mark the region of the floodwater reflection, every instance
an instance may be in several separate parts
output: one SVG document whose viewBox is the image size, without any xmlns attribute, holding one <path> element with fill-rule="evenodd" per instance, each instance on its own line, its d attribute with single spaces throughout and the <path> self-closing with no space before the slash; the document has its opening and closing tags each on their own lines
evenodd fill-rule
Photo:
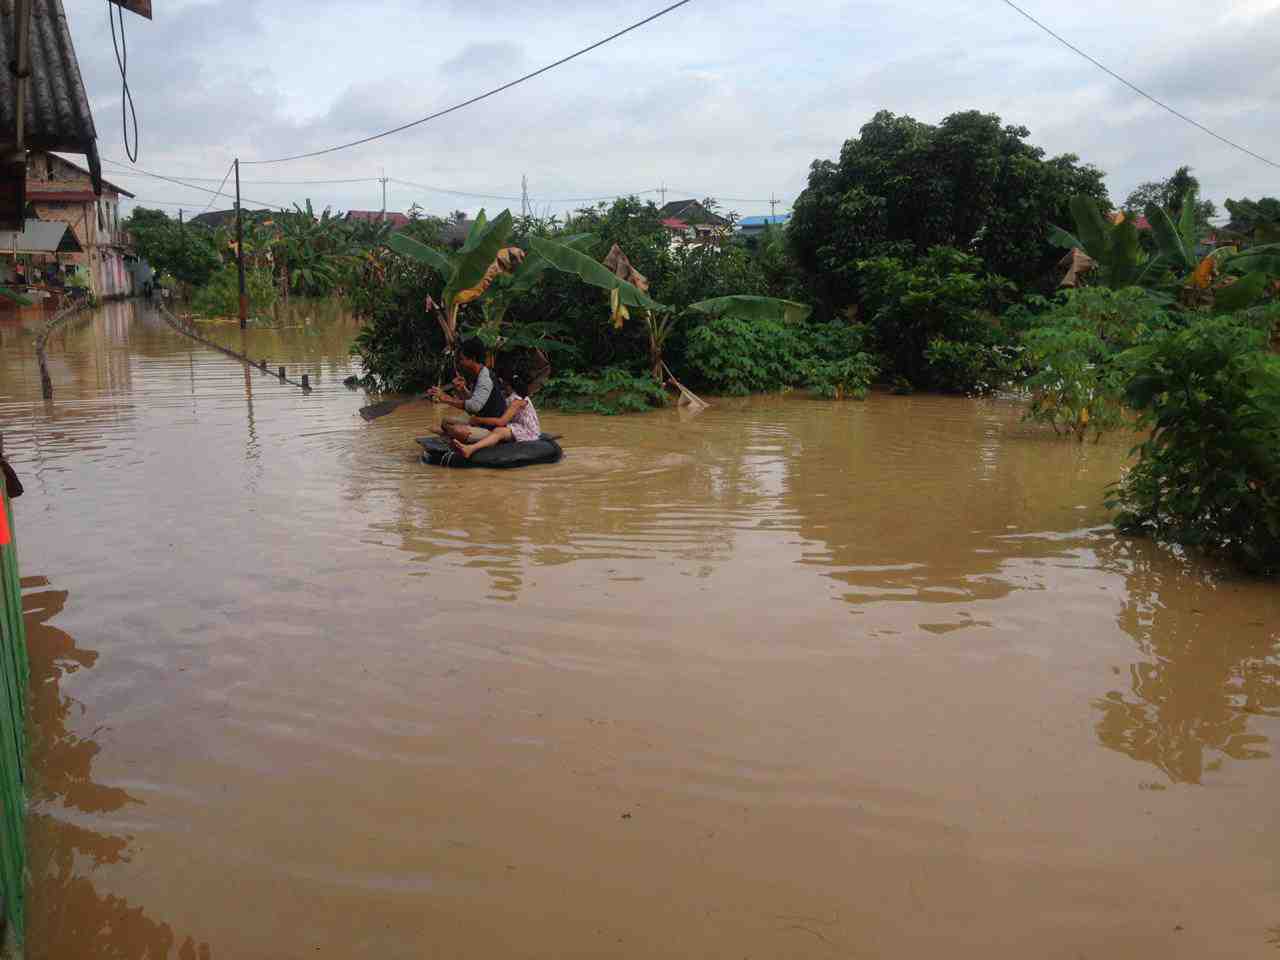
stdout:
<svg viewBox="0 0 1280 960">
<path fill-rule="evenodd" d="M 99 869 L 131 861 L 131 838 L 92 829 L 96 815 L 115 814 L 136 801 L 126 790 L 97 783 L 91 767 L 101 748 L 93 738 L 76 734 L 87 712 L 84 705 L 60 691 L 64 678 L 97 665 L 99 653 L 77 647 L 73 638 L 50 622 L 66 607 L 68 591 L 51 589 L 45 577 L 24 578 L 23 610 L 31 663 L 31 709 L 29 735 L 38 766 L 31 772 L 28 825 L 28 866 L 32 878 L 27 908 L 27 955 L 31 960 L 77 958 L 94 960 L 168 960 L 177 948 L 177 960 L 212 960 L 211 948 L 187 936 L 180 942 L 169 924 L 153 919 L 126 898 L 98 890 L 93 880 Z"/>
<path fill-rule="evenodd" d="M 1129 437 L 1078 446 L 1023 424 L 1014 401 L 875 395 L 857 404 L 790 396 L 719 399 L 697 418 L 670 411 L 615 418 L 544 413 L 547 431 L 564 435 L 564 462 L 512 472 L 425 468 L 414 445 L 441 411 L 415 403 L 368 424 L 356 414 L 365 397 L 344 387 L 354 320 L 300 305 L 275 328 L 210 327 L 222 343 L 312 377 L 309 394 L 178 335 L 143 303 L 99 310 L 50 341 L 57 401 L 43 405 L 27 333 L 0 330 L 0 413 L 8 451 L 30 491 L 17 505 L 23 565 L 54 580 L 27 588 L 34 660 L 31 956 L 149 958 L 272 960 L 324 957 L 783 957 L 851 955 L 935 958 L 1256 956 L 1273 924 L 1277 838 L 1262 831 L 1280 791 L 1280 764 L 1236 762 L 1271 753 L 1280 729 L 1276 674 L 1280 592 L 1113 533 L 1100 499 L 1127 462 Z M 1151 789 L 1153 779 L 1236 789 Z"/>
<path fill-rule="evenodd" d="M 1126 568 L 1127 591 L 1117 623 L 1135 642 L 1142 657 L 1127 668 L 1127 690 L 1113 690 L 1093 703 L 1100 715 L 1096 731 L 1102 745 L 1159 768 L 1173 783 L 1201 784 L 1206 774 L 1220 771 L 1227 760 L 1269 759 L 1272 755 L 1267 736 L 1253 729 L 1250 722 L 1260 717 L 1280 718 L 1280 611 L 1273 602 L 1251 608 L 1241 603 L 1243 583 L 1204 577 L 1203 571 L 1149 543 L 1116 541 L 1110 563 Z"/>
</svg>

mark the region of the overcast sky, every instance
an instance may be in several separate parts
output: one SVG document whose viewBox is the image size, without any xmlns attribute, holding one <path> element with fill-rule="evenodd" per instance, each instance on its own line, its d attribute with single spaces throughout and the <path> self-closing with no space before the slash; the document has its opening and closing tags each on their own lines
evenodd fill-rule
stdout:
<svg viewBox="0 0 1280 960">
<path fill-rule="evenodd" d="M 715 195 L 743 214 L 768 213 L 771 194 L 788 210 L 815 158 L 831 158 L 879 108 L 933 122 L 954 111 L 977 108 L 1031 128 L 1031 140 L 1051 153 L 1073 152 L 1104 169 L 1117 203 L 1140 181 L 1168 176 L 1179 164 L 1191 164 L 1210 199 L 1280 194 L 1280 170 L 1243 155 L 1160 110 L 1061 46 L 998 0 L 917 0 L 913 3 L 695 0 L 684 8 L 547 75 L 451 116 L 371 144 L 313 160 L 242 168 L 245 197 L 284 205 L 310 197 L 318 207 L 379 209 L 379 183 L 297 186 L 255 181 L 388 177 L 451 190 L 519 197 L 523 173 L 538 210 L 574 207 L 568 199 L 668 188 L 667 199 Z M 667 0 L 528 0 L 520 4 L 483 4 L 460 0 L 236 0 L 154 0 L 154 22 L 126 14 L 130 79 L 141 127 L 140 169 L 176 176 L 221 177 L 237 153 L 245 162 L 318 149 L 410 121 L 557 59 L 665 6 Z M 1024 0 L 1026 9 L 1121 74 L 1218 132 L 1280 162 L 1280 0 L 1149 0 L 1142 4 Z M 105 157 L 123 161 L 119 78 L 102 0 L 64 0 Z M 520 205 L 390 184 L 387 209 L 403 210 L 416 200 L 430 214 Z M 209 196 L 106 166 L 107 176 L 149 201 L 204 209 Z"/>
</svg>

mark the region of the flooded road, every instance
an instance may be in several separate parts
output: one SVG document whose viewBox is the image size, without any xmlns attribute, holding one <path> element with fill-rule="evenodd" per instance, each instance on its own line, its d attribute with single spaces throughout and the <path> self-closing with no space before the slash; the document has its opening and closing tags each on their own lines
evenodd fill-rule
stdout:
<svg viewBox="0 0 1280 960">
<path fill-rule="evenodd" d="M 0 319 L 0 430 L 28 492 L 16 505 L 35 690 L 28 944 L 30 958 L 382 958 L 607 957 L 1180 958 L 1277 956 L 1280 927 L 1280 590 L 1112 533 L 1099 501 L 1126 461 L 1128 440 L 1079 447 L 1020 424 L 1016 404 L 919 396 L 836 404 L 794 396 L 719 402 L 693 421 L 672 412 L 610 419 L 543 414 L 569 452 L 562 464 L 511 472 L 449 471 L 420 466 L 412 442 L 439 412 L 416 404 L 369 424 L 355 416 L 365 397 L 341 387 L 354 324 L 337 314 L 247 335 L 248 354 L 311 376 L 310 396 L 181 337 L 141 305 L 112 305 L 50 337 L 54 403 L 41 402 L 29 323 Z M 224 326 L 217 339 L 239 349 L 241 331 Z"/>
</svg>

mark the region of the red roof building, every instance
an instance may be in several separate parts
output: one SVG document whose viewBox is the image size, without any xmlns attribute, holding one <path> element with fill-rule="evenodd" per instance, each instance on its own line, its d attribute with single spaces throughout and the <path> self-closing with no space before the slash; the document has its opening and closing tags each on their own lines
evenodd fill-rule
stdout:
<svg viewBox="0 0 1280 960">
<path fill-rule="evenodd" d="M 400 229 L 409 225 L 411 221 L 407 215 L 397 212 L 353 210 L 347 212 L 346 219 L 367 222 L 378 222 L 385 221 L 391 224 L 394 229 Z"/>
</svg>

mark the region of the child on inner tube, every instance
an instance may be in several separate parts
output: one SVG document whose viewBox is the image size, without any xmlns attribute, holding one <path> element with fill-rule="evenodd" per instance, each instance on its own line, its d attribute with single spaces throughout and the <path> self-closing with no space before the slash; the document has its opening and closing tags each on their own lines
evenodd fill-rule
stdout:
<svg viewBox="0 0 1280 960">
<path fill-rule="evenodd" d="M 506 442 L 521 442 L 537 440 L 541 435 L 540 421 L 536 409 L 527 395 L 527 387 L 520 375 L 512 375 L 508 383 L 510 390 L 507 396 L 507 408 L 500 417 L 473 416 L 470 420 L 471 426 L 489 428 L 489 434 L 473 442 L 464 442 L 447 427 L 446 434 L 454 451 L 469 459 L 477 451 Z"/>
</svg>

